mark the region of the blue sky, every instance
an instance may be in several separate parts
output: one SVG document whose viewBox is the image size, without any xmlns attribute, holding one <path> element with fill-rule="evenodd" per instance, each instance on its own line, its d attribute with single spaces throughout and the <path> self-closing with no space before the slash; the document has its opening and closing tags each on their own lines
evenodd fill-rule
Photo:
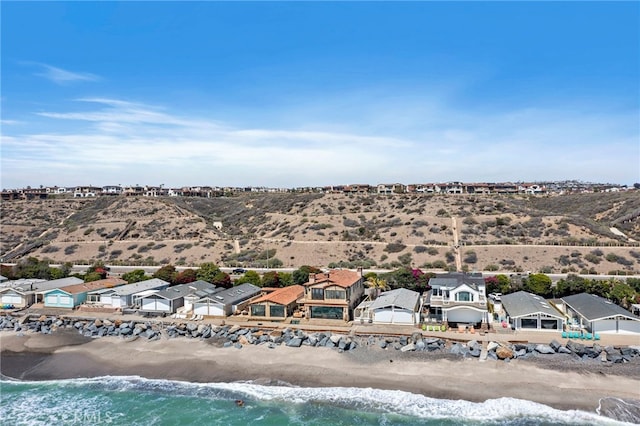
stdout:
<svg viewBox="0 0 640 426">
<path fill-rule="evenodd" d="M 139 2 L 109 3 L 87 2 L 2 2 L 1 91 L 2 145 L 2 187 L 89 184 L 240 185 L 288 187 L 356 183 L 475 181 L 526 181 L 571 179 L 628 184 L 640 181 L 640 8 L 638 2 L 540 2 L 536 3 L 476 2 L 337 2 L 325 3 Z"/>
</svg>

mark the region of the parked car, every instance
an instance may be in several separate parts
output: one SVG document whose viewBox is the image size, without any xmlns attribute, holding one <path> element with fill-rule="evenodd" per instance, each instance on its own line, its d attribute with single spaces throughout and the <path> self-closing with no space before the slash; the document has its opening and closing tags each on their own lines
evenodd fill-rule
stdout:
<svg viewBox="0 0 640 426">
<path fill-rule="evenodd" d="M 235 274 L 243 274 L 247 271 L 245 269 L 241 268 L 236 268 L 232 270 L 232 273 Z"/>
</svg>

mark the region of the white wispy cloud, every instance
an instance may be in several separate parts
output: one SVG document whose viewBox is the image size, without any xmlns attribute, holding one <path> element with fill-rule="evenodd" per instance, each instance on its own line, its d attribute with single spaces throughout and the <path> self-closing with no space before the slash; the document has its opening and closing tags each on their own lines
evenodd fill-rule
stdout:
<svg viewBox="0 0 640 426">
<path fill-rule="evenodd" d="M 46 78 L 57 84 L 62 85 L 80 81 L 96 81 L 101 80 L 99 76 L 95 74 L 83 72 L 74 72 L 46 64 L 40 63 L 33 63 L 41 68 L 40 72 L 35 73 L 35 75 Z"/>
<path fill-rule="evenodd" d="M 38 113 L 40 130 L 49 127 L 63 130 L 20 134 L 3 132 L 2 180 L 15 186 L 41 184 L 71 185 L 89 181 L 95 183 L 144 183 L 281 186 L 393 182 L 413 183 L 454 180 L 490 181 L 560 179 L 564 178 L 630 183 L 639 179 L 637 111 L 598 113 L 566 108 L 546 109 L 531 108 L 507 112 L 454 111 L 444 104 L 428 106 L 428 115 L 412 116 L 412 111 L 426 111 L 403 103 L 389 105 L 382 115 L 351 116 L 333 126 L 309 125 L 299 116 L 300 125 L 283 128 L 232 126 L 222 122 L 182 115 L 158 106 L 107 98 L 85 98 L 78 101 L 95 107 L 81 111 L 47 111 Z M 400 124 L 392 121 L 394 114 L 400 118 Z"/>
</svg>

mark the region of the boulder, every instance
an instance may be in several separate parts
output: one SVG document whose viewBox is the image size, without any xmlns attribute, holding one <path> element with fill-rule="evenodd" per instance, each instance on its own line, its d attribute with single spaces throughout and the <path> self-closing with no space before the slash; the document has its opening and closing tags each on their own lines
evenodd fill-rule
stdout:
<svg viewBox="0 0 640 426">
<path fill-rule="evenodd" d="M 298 337 L 297 337 L 290 339 L 286 344 L 286 346 L 291 347 L 300 347 L 302 344 L 302 339 Z"/>
<path fill-rule="evenodd" d="M 495 342 L 492 341 L 487 344 L 487 348 L 488 352 L 492 352 L 493 351 L 499 347 L 499 344 L 496 342 Z"/>
<path fill-rule="evenodd" d="M 421 332 L 413 332 L 411 336 L 411 342 L 415 343 L 421 340 L 422 340 L 423 337 Z"/>
<path fill-rule="evenodd" d="M 119 328 L 123 322 L 121 319 L 116 319 L 114 322 L 115 327 Z"/>
<path fill-rule="evenodd" d="M 519 350 L 514 352 L 514 357 L 517 358 L 521 358 L 526 357 L 528 353 L 526 350 L 527 349 L 521 349 Z"/>
<path fill-rule="evenodd" d="M 271 342 L 269 343 L 268 344 L 268 348 L 271 349 L 275 349 L 277 345 L 275 343 Z"/>
<path fill-rule="evenodd" d="M 606 346 L 604 349 L 607 355 L 621 355 L 621 354 L 620 350 L 617 349 L 612 346 Z"/>
<path fill-rule="evenodd" d="M 559 353 L 568 354 L 572 353 L 571 351 L 564 346 L 560 346 L 562 347 L 559 347 L 557 352 Z"/>
<path fill-rule="evenodd" d="M 513 352 L 510 348 L 503 346 L 499 346 L 495 351 L 498 358 L 503 360 L 513 358 Z"/>
<path fill-rule="evenodd" d="M 436 343 L 433 343 L 426 345 L 425 349 L 430 352 L 442 349 L 443 347 L 443 345 Z"/>
<path fill-rule="evenodd" d="M 233 343 L 229 341 L 227 341 L 223 343 L 223 347 L 225 348 L 230 347 L 234 344 Z"/>
<path fill-rule="evenodd" d="M 452 354 L 459 355 L 463 355 L 466 353 L 466 349 L 462 344 L 458 343 L 454 343 L 451 347 L 450 349 L 450 353 Z"/>
<path fill-rule="evenodd" d="M 475 340 L 470 340 L 472 341 L 467 342 L 467 347 L 471 350 L 472 350 L 479 347 L 479 343 Z"/>
<path fill-rule="evenodd" d="M 620 349 L 620 353 L 624 356 L 634 356 L 637 354 L 635 348 L 629 347 L 624 347 Z"/>
<path fill-rule="evenodd" d="M 236 349 L 240 349 L 244 346 L 238 342 L 239 343 L 235 343 L 234 346 Z"/>
<path fill-rule="evenodd" d="M 599 352 L 596 350 L 592 348 L 585 348 L 585 353 L 583 354 L 587 356 L 590 358 L 596 358 L 600 355 L 601 351 Z"/>
<path fill-rule="evenodd" d="M 387 347 L 387 343 L 386 340 L 381 340 L 378 342 L 378 346 L 383 349 L 384 349 Z"/>
<path fill-rule="evenodd" d="M 480 357 L 481 352 L 481 348 L 477 346 L 475 346 L 469 350 L 469 354 L 472 356 L 477 358 Z"/>
<path fill-rule="evenodd" d="M 408 344 L 408 340 L 409 340 L 407 336 L 401 336 L 399 340 L 400 345 L 405 346 Z"/>
<path fill-rule="evenodd" d="M 190 332 L 196 331 L 198 328 L 198 324 L 194 323 L 189 323 L 186 325 L 186 329 Z"/>
<path fill-rule="evenodd" d="M 94 322 L 94 324 L 96 327 L 100 327 L 104 324 L 102 320 L 98 319 L 97 318 Z"/>
<path fill-rule="evenodd" d="M 102 321 L 104 326 L 109 327 L 113 325 L 113 322 L 108 319 L 105 319 Z"/>
<path fill-rule="evenodd" d="M 581 357 L 585 352 L 585 351 L 586 346 L 580 343 L 569 340 L 566 345 L 567 349 L 576 354 Z"/>
<path fill-rule="evenodd" d="M 425 350 L 426 346 L 423 340 L 421 339 L 415 343 L 415 346 L 417 351 L 421 351 Z"/>
<path fill-rule="evenodd" d="M 556 350 L 550 345 L 539 344 L 535 347 L 535 351 L 542 354 L 555 354 Z"/>
<path fill-rule="evenodd" d="M 400 348 L 400 351 L 403 352 L 415 351 L 415 344 L 411 343 L 408 344 Z"/>
<path fill-rule="evenodd" d="M 245 345 L 249 344 L 249 341 L 245 335 L 240 335 L 238 338 L 238 343 L 242 344 L 240 345 Z"/>
<path fill-rule="evenodd" d="M 550 342 L 549 347 L 550 347 L 555 351 L 553 352 L 558 352 L 558 350 L 562 345 L 555 339 Z M 537 351 L 537 346 L 536 349 Z"/>
<path fill-rule="evenodd" d="M 328 338 L 335 344 L 333 345 L 338 345 L 340 341 L 343 337 L 344 336 L 338 335 L 332 335 Z"/>
</svg>

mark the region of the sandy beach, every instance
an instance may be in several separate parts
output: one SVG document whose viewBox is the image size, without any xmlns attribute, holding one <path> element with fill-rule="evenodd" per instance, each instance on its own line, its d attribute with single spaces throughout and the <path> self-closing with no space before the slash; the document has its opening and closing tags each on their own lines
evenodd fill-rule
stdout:
<svg viewBox="0 0 640 426">
<path fill-rule="evenodd" d="M 560 368 L 534 361 L 516 360 L 509 363 L 493 361 L 480 362 L 476 359 L 461 359 L 386 351 L 377 347 L 362 347 L 344 354 L 332 349 L 307 347 L 293 348 L 282 346 L 270 350 L 266 345 L 246 347 L 241 349 L 217 347 L 213 342 L 181 339 L 161 340 L 152 342 L 144 340 L 127 340 L 115 337 L 96 339 L 86 338 L 70 331 L 51 335 L 29 334 L 21 336 L 11 333 L 0 334 L 2 353 L 1 373 L 5 376 L 25 380 L 39 380 L 116 375 L 136 375 L 148 378 L 179 380 L 195 382 L 225 382 L 253 380 L 266 384 L 281 382 L 308 387 L 354 387 L 404 390 L 436 398 L 461 399 L 478 402 L 501 397 L 511 397 L 535 401 L 560 409 L 579 409 L 593 412 L 604 397 L 640 400 L 640 377 L 637 366 L 621 374 L 608 374 L 606 367 L 586 369 Z"/>
</svg>

